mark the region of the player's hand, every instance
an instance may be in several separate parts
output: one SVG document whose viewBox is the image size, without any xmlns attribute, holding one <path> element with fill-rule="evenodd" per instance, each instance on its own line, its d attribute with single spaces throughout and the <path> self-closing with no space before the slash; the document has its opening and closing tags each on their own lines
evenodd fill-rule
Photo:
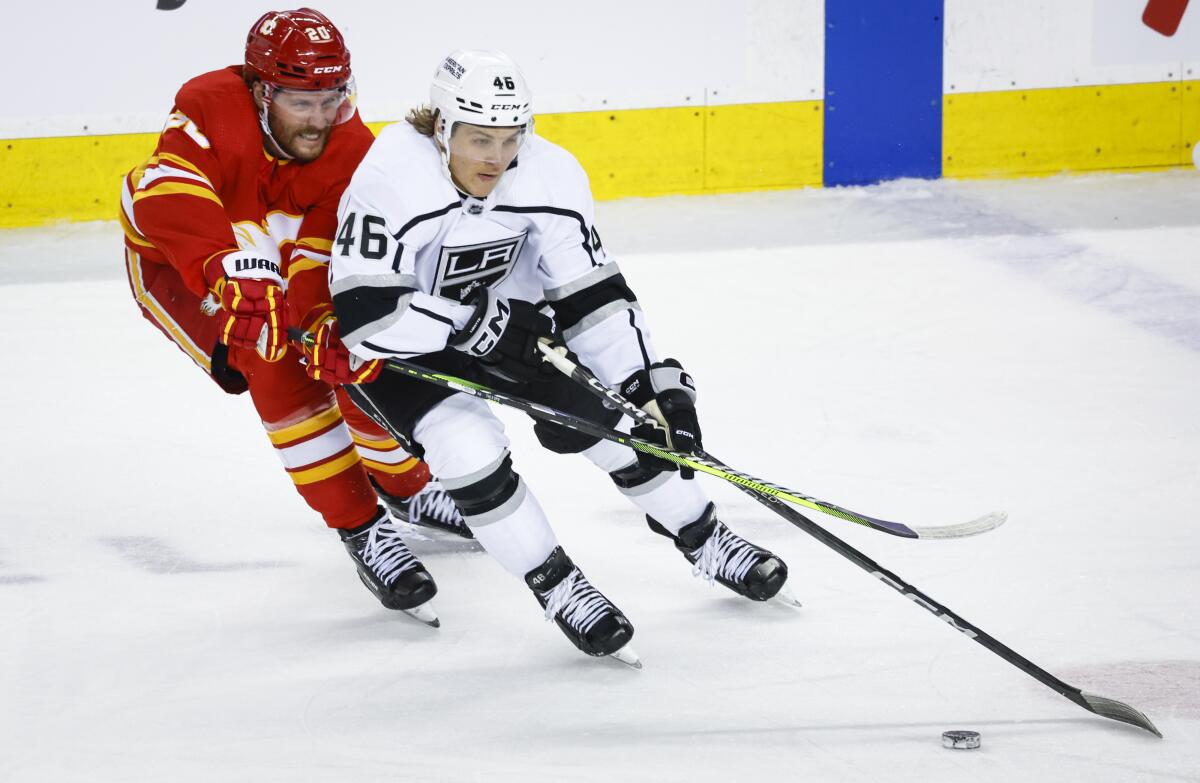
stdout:
<svg viewBox="0 0 1200 783">
<path fill-rule="evenodd" d="M 220 333 L 220 341 L 228 346 L 255 349 L 265 361 L 274 362 L 283 358 L 287 349 L 287 326 L 282 281 L 277 263 L 252 250 L 233 252 L 210 262 L 206 270 L 213 292 L 220 304 L 220 311 L 216 313 L 223 321 Z"/>
<path fill-rule="evenodd" d="M 382 368 L 382 362 L 378 360 L 364 360 L 350 353 L 340 339 L 338 324 L 335 316 L 328 312 L 319 317 L 310 330 L 313 338 L 311 344 L 307 342 L 302 345 L 306 371 L 310 377 L 335 385 L 369 383 L 377 378 Z"/>
<path fill-rule="evenodd" d="M 661 427 L 644 424 L 633 428 L 630 434 L 664 445 L 671 450 L 689 453 L 701 448 L 701 434 L 695 405 L 696 392 L 693 380 L 676 359 L 667 359 L 632 375 L 621 384 L 620 391 L 624 397 L 640 407 L 657 421 Z M 683 477 L 690 480 L 694 475 L 694 471 L 639 451 L 636 456 L 644 468 L 657 471 L 668 470 L 680 470 Z"/>
<path fill-rule="evenodd" d="M 519 383 L 552 378 L 555 373 L 553 366 L 545 362 L 537 345 L 540 338 L 554 339 L 555 327 L 552 318 L 540 312 L 531 302 L 500 297 L 487 288 L 480 288 L 467 303 L 475 305 L 475 312 L 463 328 L 451 336 L 448 346 L 477 358 L 485 370 L 506 380 Z"/>
</svg>

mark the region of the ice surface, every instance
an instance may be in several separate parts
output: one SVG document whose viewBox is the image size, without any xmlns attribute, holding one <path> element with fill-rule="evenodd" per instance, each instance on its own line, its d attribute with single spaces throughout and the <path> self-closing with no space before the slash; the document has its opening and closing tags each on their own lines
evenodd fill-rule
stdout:
<svg viewBox="0 0 1200 783">
<path fill-rule="evenodd" d="M 688 566 L 586 462 L 539 451 L 524 418 L 506 414 L 517 466 L 546 507 L 567 550 L 634 621 L 644 671 L 583 657 L 547 622 L 526 589 L 483 554 L 418 541 L 438 584 L 439 631 L 381 609 L 359 584 L 339 542 L 292 492 L 245 398 L 225 397 L 139 316 L 123 280 L 116 223 L 0 232 L 4 437 L 0 465 L 0 781 L 789 780 L 824 781 L 1200 781 L 1200 232 L 1200 174 L 1179 172 L 995 182 L 902 182 L 876 187 L 599 204 L 599 230 L 646 308 L 661 352 L 681 357 L 698 380 L 706 446 L 734 467 L 871 514 L 915 524 L 948 524 L 1003 508 L 1010 521 L 995 532 L 962 541 L 908 542 L 817 515 L 816 521 L 1064 681 L 1142 709 L 1166 735 L 1164 740 L 1086 712 L 965 638 L 726 485 L 701 477 L 732 527 L 786 557 L 803 610 L 751 604 L 692 578 Z M 939 739 L 947 728 L 981 731 L 980 751 L 945 750 Z"/>
</svg>

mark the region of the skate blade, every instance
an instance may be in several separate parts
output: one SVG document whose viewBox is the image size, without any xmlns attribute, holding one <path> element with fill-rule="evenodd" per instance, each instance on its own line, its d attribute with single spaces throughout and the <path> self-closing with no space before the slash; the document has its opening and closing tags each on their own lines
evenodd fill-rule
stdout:
<svg viewBox="0 0 1200 783">
<path fill-rule="evenodd" d="M 797 608 L 802 608 L 802 604 L 795 596 L 788 585 L 785 583 L 771 600 L 779 602 Z"/>
<path fill-rule="evenodd" d="M 432 607 L 431 602 L 427 602 L 419 606 L 409 609 L 401 610 L 407 615 L 431 627 L 436 628 L 440 628 L 440 620 Z"/>
<path fill-rule="evenodd" d="M 606 656 L 616 660 L 632 668 L 640 670 L 643 668 L 640 658 L 634 649 L 628 643 L 622 647 Z"/>
</svg>

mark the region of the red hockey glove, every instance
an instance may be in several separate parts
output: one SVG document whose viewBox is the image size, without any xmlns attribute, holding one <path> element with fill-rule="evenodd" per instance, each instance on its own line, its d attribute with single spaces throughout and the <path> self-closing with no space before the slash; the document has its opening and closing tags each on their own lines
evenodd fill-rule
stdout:
<svg viewBox="0 0 1200 783">
<path fill-rule="evenodd" d="M 238 251 L 209 262 L 213 274 L 209 276 L 212 289 L 220 303 L 220 311 L 216 314 L 223 319 L 220 337 L 221 342 L 230 346 L 255 349 L 265 361 L 274 362 L 283 358 L 287 349 L 287 326 L 282 281 L 277 263 L 253 251 Z"/>
<path fill-rule="evenodd" d="M 311 331 L 313 338 L 312 344 L 306 343 L 302 346 L 307 372 L 310 377 L 335 385 L 369 383 L 377 378 L 382 368 L 382 362 L 378 360 L 366 361 L 350 353 L 340 339 L 337 321 L 333 313 L 324 313 L 317 321 Z"/>
</svg>

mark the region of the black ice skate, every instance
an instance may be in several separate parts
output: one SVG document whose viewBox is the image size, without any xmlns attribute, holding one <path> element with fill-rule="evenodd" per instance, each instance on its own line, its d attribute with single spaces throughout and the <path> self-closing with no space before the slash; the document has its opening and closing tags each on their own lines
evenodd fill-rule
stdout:
<svg viewBox="0 0 1200 783">
<path fill-rule="evenodd" d="M 395 518 L 400 521 L 446 531 L 467 539 L 474 539 L 474 536 L 452 498 L 436 480 L 429 481 L 421 491 L 409 498 L 393 496 L 383 491 L 372 477 L 371 482 L 381 500 Z"/>
<path fill-rule="evenodd" d="M 610 656 L 634 668 L 641 668 L 640 659 L 628 643 L 634 632 L 633 627 L 621 611 L 593 586 L 560 547 L 556 547 L 544 563 L 526 574 L 525 579 L 543 609 L 547 619 L 553 619 L 566 636 L 579 649 L 590 656 Z"/>
<path fill-rule="evenodd" d="M 799 602 L 785 585 L 788 573 L 787 566 L 778 556 L 747 541 L 734 533 L 715 516 L 714 505 L 710 502 L 699 519 L 683 527 L 677 536 L 673 535 L 651 517 L 646 518 L 652 530 L 673 540 L 677 548 L 693 566 L 693 574 L 711 582 L 715 581 L 743 596 L 755 601 L 766 601 L 777 597 L 784 602 L 799 606 Z"/>
<path fill-rule="evenodd" d="M 362 526 L 338 531 L 348 552 L 355 562 L 361 580 L 386 608 L 403 611 L 418 620 L 434 627 L 439 627 L 440 623 L 429 602 L 438 591 L 432 577 L 403 541 L 385 509 L 379 507 L 375 516 Z"/>
</svg>

